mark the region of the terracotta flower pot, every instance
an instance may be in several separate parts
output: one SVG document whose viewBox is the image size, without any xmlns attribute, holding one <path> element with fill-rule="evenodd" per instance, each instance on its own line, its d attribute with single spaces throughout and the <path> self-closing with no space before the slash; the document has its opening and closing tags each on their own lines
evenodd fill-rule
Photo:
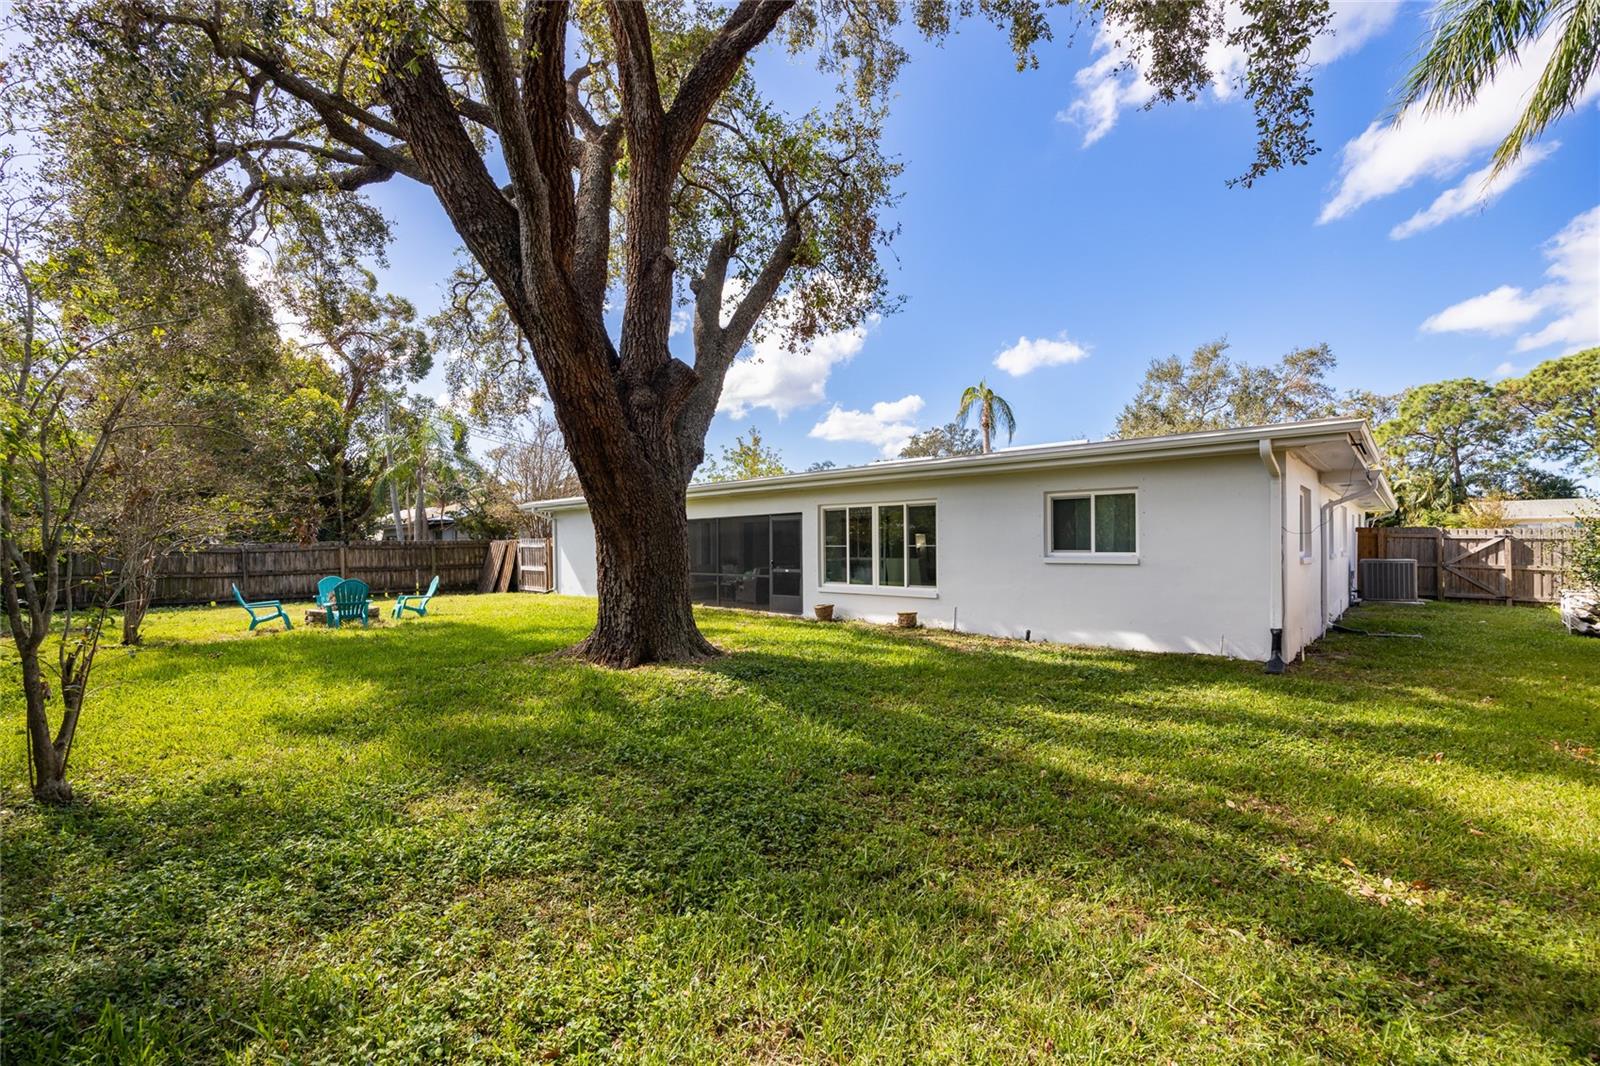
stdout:
<svg viewBox="0 0 1600 1066">
<path fill-rule="evenodd" d="M 820 622 L 828 622 L 833 620 L 834 609 L 834 605 L 830 603 L 814 605 L 814 612 L 816 619 Z"/>
<path fill-rule="evenodd" d="M 917 617 L 917 612 L 913 611 L 897 612 L 897 625 L 902 628 L 916 628 L 918 624 Z"/>
</svg>

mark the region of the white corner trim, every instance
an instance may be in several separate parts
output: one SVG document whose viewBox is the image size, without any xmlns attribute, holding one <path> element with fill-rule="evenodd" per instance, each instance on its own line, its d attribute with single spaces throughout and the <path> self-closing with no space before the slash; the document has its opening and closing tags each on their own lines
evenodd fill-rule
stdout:
<svg viewBox="0 0 1600 1066">
<path fill-rule="evenodd" d="M 1097 553 L 1086 552 L 1079 555 L 1051 554 L 1041 557 L 1044 563 L 1054 565 L 1060 564 L 1079 565 L 1138 565 L 1141 558 L 1139 554 Z"/>
</svg>

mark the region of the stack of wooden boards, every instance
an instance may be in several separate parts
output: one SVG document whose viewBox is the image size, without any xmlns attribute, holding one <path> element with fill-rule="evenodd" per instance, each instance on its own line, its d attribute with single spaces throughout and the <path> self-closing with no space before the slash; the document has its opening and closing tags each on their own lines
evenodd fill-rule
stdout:
<svg viewBox="0 0 1600 1066">
<path fill-rule="evenodd" d="M 511 591 L 514 586 L 517 560 L 517 540 L 493 540 L 489 546 L 479 578 L 478 592 L 482 593 Z"/>
</svg>

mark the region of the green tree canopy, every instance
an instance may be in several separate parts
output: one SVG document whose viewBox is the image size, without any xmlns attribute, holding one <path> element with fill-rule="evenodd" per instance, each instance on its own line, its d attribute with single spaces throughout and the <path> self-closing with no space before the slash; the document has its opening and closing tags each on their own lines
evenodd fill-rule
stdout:
<svg viewBox="0 0 1600 1066">
<path fill-rule="evenodd" d="M 1552 459 L 1568 463 L 1589 474 L 1600 475 L 1600 346 L 1541 363 L 1524 376 L 1502 382 L 1499 391 L 1504 400 L 1528 417 L 1533 443 Z"/>
<path fill-rule="evenodd" d="M 778 451 L 766 445 L 758 429 L 752 425 L 747 436 L 737 436 L 733 445 L 723 446 L 719 460 L 707 460 L 696 480 L 714 482 L 778 476 L 789 472 L 785 466 Z"/>
<path fill-rule="evenodd" d="M 1378 428 L 1377 439 L 1393 462 L 1405 470 L 1396 487 L 1403 490 L 1407 509 L 1424 510 L 1452 509 L 1473 496 L 1494 491 L 1527 454 L 1521 417 L 1497 398 L 1494 388 L 1477 379 L 1461 378 L 1409 388 L 1400 398 L 1395 417 Z"/>
<path fill-rule="evenodd" d="M 960 421 L 953 421 L 942 426 L 936 426 L 914 434 L 900 452 L 900 458 L 947 457 L 974 454 L 983 451 L 978 431 L 969 428 Z"/>
<path fill-rule="evenodd" d="M 1117 418 L 1116 436 L 1140 437 L 1328 417 L 1338 413 L 1342 406 L 1326 379 L 1336 360 L 1327 344 L 1296 349 L 1284 355 L 1276 366 L 1254 366 L 1228 358 L 1226 338 L 1199 345 L 1186 362 L 1175 356 L 1152 361 L 1136 395 Z M 1381 403 L 1378 397 L 1352 400 L 1352 405 Z"/>
</svg>

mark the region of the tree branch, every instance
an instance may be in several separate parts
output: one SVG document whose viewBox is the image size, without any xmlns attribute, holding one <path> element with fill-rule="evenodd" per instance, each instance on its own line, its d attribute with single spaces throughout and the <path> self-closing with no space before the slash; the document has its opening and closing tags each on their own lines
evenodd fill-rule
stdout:
<svg viewBox="0 0 1600 1066">
<path fill-rule="evenodd" d="M 521 227 L 517 209 L 504 198 L 462 125 L 433 57 L 402 44 L 390 53 L 380 88 L 399 122 L 416 159 L 461 238 L 499 290 L 518 326 L 532 335 L 535 326 L 534 303 L 523 282 Z"/>
<path fill-rule="evenodd" d="M 741 297 L 726 327 L 720 325 L 727 267 L 735 248 L 736 236 L 730 231 L 714 242 L 708 255 L 706 271 L 695 287 L 697 299 L 694 328 L 695 370 L 699 377 L 679 414 L 675 428 L 684 475 L 688 477 L 704 458 L 704 438 L 714 414 L 728 370 L 762 314 L 771 303 L 795 259 L 802 236 L 800 225 L 791 219 L 783 235 L 749 289 Z"/>
<path fill-rule="evenodd" d="M 597 316 L 602 313 L 609 272 L 613 174 L 622 132 L 620 122 L 613 121 L 602 128 L 597 137 L 582 143 L 580 172 L 577 193 L 577 212 L 573 266 L 573 283 L 585 311 Z"/>
<path fill-rule="evenodd" d="M 570 73 L 566 80 L 566 89 L 569 109 L 573 121 L 587 138 L 593 139 L 600 136 L 603 131 L 601 125 L 583 103 L 580 97 L 580 86 L 598 68 L 591 62 L 586 62 Z"/>
<path fill-rule="evenodd" d="M 577 211 L 572 186 L 571 121 L 567 87 L 563 77 L 568 4 L 564 2 L 527 3 L 524 18 L 522 78 L 522 106 L 534 148 L 536 162 L 545 180 L 550 238 L 555 261 L 568 271 L 572 268 Z"/>
<path fill-rule="evenodd" d="M 688 155 L 712 109 L 731 83 L 748 53 L 761 43 L 792 4 L 792 0 L 743 0 L 727 20 L 684 78 L 665 121 L 665 146 L 668 168 L 674 172 Z"/>
</svg>

